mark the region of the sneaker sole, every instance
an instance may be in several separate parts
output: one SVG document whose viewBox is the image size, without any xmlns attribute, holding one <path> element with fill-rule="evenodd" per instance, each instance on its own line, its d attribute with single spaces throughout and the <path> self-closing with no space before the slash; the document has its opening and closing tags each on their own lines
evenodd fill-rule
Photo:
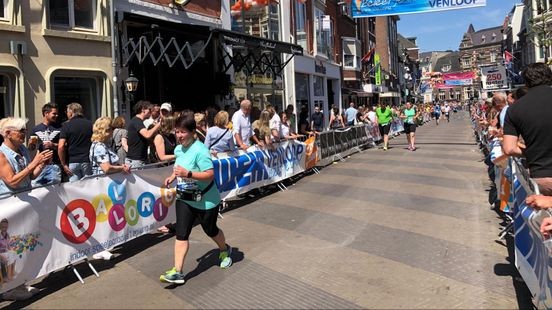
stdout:
<svg viewBox="0 0 552 310">
<path fill-rule="evenodd" d="M 176 284 L 184 284 L 185 282 L 185 280 L 171 280 L 167 279 L 162 276 L 160 278 L 161 283 L 162 282 Z"/>
</svg>

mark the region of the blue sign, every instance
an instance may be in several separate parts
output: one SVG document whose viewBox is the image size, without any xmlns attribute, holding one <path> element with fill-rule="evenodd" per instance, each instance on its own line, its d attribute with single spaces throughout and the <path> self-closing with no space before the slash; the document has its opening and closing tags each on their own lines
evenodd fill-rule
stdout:
<svg viewBox="0 0 552 310">
<path fill-rule="evenodd" d="M 486 4 L 486 0 L 353 0 L 351 5 L 354 18 L 405 14 L 431 12 L 457 9 L 461 9 L 485 6 Z"/>
<path fill-rule="evenodd" d="M 473 80 L 471 79 L 463 79 L 459 80 L 447 80 L 445 81 L 445 85 L 454 86 L 460 86 L 471 85 L 473 84 Z"/>
</svg>

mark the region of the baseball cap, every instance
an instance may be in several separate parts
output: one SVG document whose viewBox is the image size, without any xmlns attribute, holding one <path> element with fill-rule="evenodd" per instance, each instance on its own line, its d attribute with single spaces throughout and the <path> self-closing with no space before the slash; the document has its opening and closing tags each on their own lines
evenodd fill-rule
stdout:
<svg viewBox="0 0 552 310">
<path fill-rule="evenodd" d="M 170 103 L 166 102 L 161 105 L 160 110 L 166 110 L 170 112 L 172 112 L 172 105 Z"/>
</svg>

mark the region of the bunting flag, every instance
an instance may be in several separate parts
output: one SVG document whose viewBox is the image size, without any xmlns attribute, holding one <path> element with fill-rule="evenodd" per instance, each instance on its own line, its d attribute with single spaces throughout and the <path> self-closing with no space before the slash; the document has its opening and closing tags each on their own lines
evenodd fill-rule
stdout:
<svg viewBox="0 0 552 310">
<path fill-rule="evenodd" d="M 505 64 L 507 64 L 511 63 L 511 62 L 515 57 L 507 50 L 505 50 L 504 53 L 504 58 Z"/>
<path fill-rule="evenodd" d="M 367 54 L 362 57 L 361 61 L 362 63 L 367 62 L 369 62 L 370 61 L 373 54 L 375 50 L 375 47 L 371 48 Z"/>
</svg>

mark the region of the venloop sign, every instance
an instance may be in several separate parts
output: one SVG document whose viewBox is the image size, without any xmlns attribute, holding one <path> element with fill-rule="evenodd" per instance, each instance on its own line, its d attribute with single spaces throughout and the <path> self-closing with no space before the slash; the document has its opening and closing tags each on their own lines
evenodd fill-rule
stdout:
<svg viewBox="0 0 552 310">
<path fill-rule="evenodd" d="M 486 0 L 353 0 L 351 5 L 352 7 L 352 14 L 354 18 L 406 14 L 430 12 L 469 8 L 486 6 Z"/>
</svg>

